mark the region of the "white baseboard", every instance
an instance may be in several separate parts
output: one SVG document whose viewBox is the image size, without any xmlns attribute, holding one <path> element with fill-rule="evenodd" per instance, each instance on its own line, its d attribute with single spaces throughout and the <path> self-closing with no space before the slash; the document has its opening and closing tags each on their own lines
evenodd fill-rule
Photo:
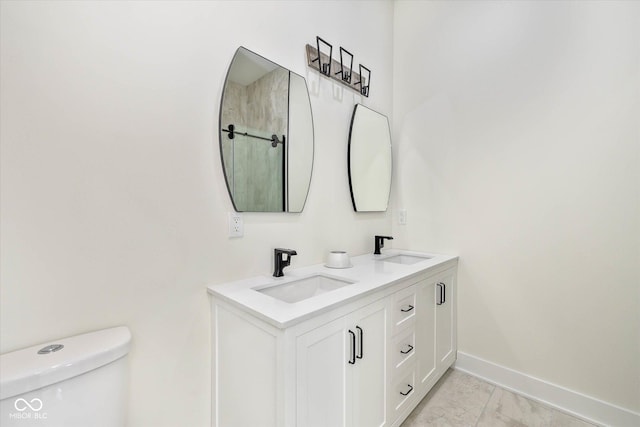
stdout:
<svg viewBox="0 0 640 427">
<path fill-rule="evenodd" d="M 565 388 L 528 375 L 493 363 L 459 351 L 454 368 L 531 399 L 545 404 L 589 422 L 610 426 L 621 427 L 640 427 L 640 414 L 632 411 Z"/>
</svg>

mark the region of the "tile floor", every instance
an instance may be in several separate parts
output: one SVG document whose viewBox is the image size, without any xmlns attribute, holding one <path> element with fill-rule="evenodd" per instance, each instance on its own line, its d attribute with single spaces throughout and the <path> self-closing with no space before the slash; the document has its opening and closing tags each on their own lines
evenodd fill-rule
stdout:
<svg viewBox="0 0 640 427">
<path fill-rule="evenodd" d="M 483 381 L 477 378 L 459 371 L 449 369 L 400 427 L 444 426 L 511 427 L 593 427 L 593 425 L 544 405 Z"/>
</svg>

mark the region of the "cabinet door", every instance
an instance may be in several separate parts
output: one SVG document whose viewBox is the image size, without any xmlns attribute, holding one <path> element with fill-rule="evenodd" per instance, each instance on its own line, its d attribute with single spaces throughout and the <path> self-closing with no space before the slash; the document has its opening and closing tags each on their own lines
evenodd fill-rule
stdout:
<svg viewBox="0 0 640 427">
<path fill-rule="evenodd" d="M 296 343 L 297 370 L 297 387 L 296 396 L 297 404 L 296 425 L 300 427 L 315 426 L 323 427 L 358 426 L 374 427 L 384 426 L 386 422 L 386 378 L 387 306 L 385 300 L 379 300 L 345 317 L 338 319 L 299 336 Z"/>
<path fill-rule="evenodd" d="M 421 385 L 428 383 L 434 376 L 436 372 L 436 351 L 435 347 L 436 339 L 436 289 L 435 282 L 425 279 L 417 284 L 416 309 L 416 324 L 415 328 L 418 383 Z"/>
<path fill-rule="evenodd" d="M 346 426 L 346 375 L 349 358 L 352 352 L 350 338 L 345 327 L 345 318 L 340 318 L 302 335 L 297 340 L 297 421 L 296 425 L 302 427 Z"/>
<path fill-rule="evenodd" d="M 436 357 L 438 365 L 450 365 L 455 359 L 456 340 L 455 333 L 455 274 L 452 272 L 445 276 L 441 276 L 436 282 L 436 322 L 437 328 L 436 339 Z"/>
<path fill-rule="evenodd" d="M 381 300 L 365 307 L 351 315 L 348 322 L 347 338 L 351 339 L 350 331 L 356 334 L 355 363 L 349 364 L 347 373 L 349 388 L 347 411 L 352 426 L 380 427 L 386 424 L 386 350 L 388 333 L 387 328 L 387 300 Z"/>
</svg>

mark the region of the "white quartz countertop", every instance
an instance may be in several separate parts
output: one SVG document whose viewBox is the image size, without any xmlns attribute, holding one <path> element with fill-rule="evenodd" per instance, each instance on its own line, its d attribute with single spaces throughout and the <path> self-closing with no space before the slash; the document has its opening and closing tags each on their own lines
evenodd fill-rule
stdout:
<svg viewBox="0 0 640 427">
<path fill-rule="evenodd" d="M 208 293 L 217 298 L 222 299 L 251 313 L 278 328 L 286 328 L 309 318 L 314 315 L 327 311 L 366 295 L 383 289 L 410 277 L 448 264 L 455 265 L 458 256 L 444 255 L 404 250 L 391 249 L 383 251 L 382 255 L 365 254 L 351 258 L 352 267 L 341 269 L 330 268 L 322 264 L 298 268 L 284 268 L 284 277 L 277 278 L 270 275 L 259 276 L 227 283 L 208 286 Z M 283 284 L 318 274 L 338 279 L 344 279 L 355 283 L 294 303 L 288 303 L 259 292 L 255 289 Z M 396 255 L 411 255 L 425 257 L 422 261 L 409 265 L 382 261 Z"/>
</svg>

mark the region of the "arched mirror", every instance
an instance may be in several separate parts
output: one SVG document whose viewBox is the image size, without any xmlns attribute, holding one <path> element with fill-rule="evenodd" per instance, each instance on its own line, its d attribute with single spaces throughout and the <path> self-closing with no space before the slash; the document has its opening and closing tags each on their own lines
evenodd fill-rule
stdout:
<svg viewBox="0 0 640 427">
<path fill-rule="evenodd" d="M 354 211 L 361 212 L 387 211 L 391 185 L 392 163 L 391 138 L 388 120 L 386 116 L 357 103 L 352 116 L 349 138 L 348 158 L 349 180 Z"/>
<path fill-rule="evenodd" d="M 222 96 L 219 121 L 221 158 L 228 190 L 235 210 L 241 212 L 302 212 L 306 199 L 312 174 L 314 139 L 312 113 L 306 82 L 304 78 L 241 46 L 236 51 L 227 74 Z"/>
</svg>

